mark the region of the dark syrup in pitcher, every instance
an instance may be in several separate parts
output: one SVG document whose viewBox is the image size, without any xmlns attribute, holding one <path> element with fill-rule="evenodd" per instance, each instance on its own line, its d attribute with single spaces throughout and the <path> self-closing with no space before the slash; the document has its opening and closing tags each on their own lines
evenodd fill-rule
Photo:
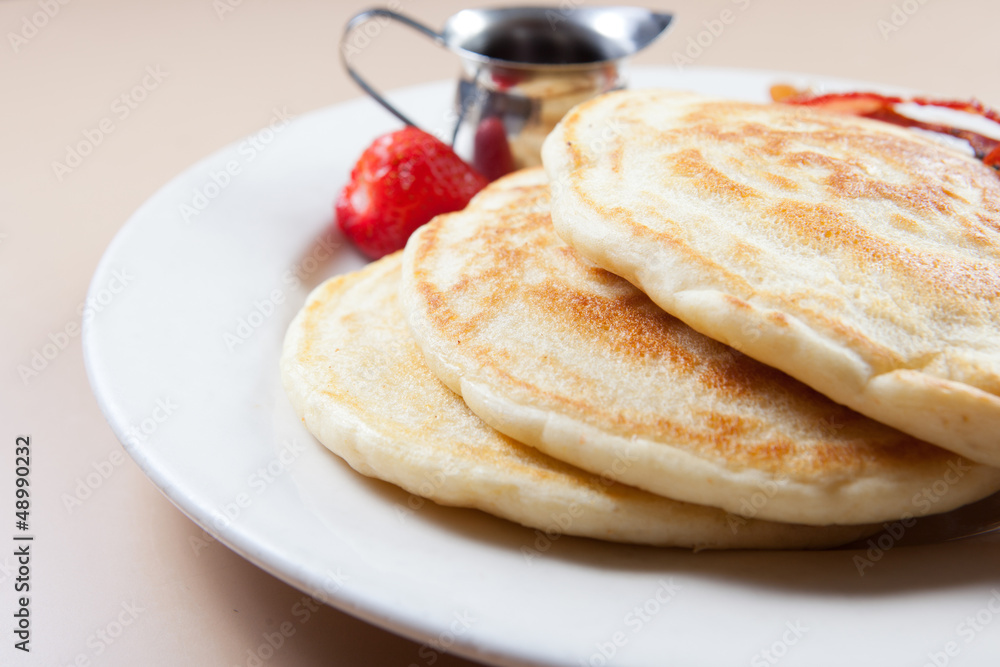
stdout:
<svg viewBox="0 0 1000 667">
<path fill-rule="evenodd" d="M 490 27 L 462 43 L 463 48 L 490 58 L 527 64 L 552 65 L 592 63 L 621 57 L 606 39 L 587 27 L 568 22 L 552 21 L 539 17 L 513 19 Z"/>
</svg>

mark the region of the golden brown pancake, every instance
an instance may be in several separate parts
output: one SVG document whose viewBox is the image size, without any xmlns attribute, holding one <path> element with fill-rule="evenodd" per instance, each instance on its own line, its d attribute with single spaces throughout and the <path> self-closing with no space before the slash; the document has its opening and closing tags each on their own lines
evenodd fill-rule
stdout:
<svg viewBox="0 0 1000 667">
<path fill-rule="evenodd" d="M 1000 466 L 1000 177 L 977 160 L 908 130 L 867 119 L 781 105 L 760 105 L 659 90 L 616 92 L 581 105 L 568 114 L 544 144 L 543 160 L 554 185 L 553 217 L 557 232 L 581 255 L 638 286 L 663 308 L 699 331 L 786 372 L 838 402 L 920 438 L 984 463 Z"/>
<path fill-rule="evenodd" d="M 401 302 L 412 332 L 431 370 L 491 426 L 556 458 L 664 496 L 772 520 L 811 524 L 864 523 L 944 511 L 978 499 L 1000 488 L 1000 470 L 979 465 L 855 413 L 789 377 L 699 333 L 657 307 L 642 292 L 614 274 L 582 260 L 552 231 L 549 194 L 542 171 L 528 170 L 503 178 L 479 194 L 464 211 L 438 217 L 411 237 L 405 251 Z M 948 484 L 931 505 L 920 502 L 919 495 L 943 478 Z"/>
<path fill-rule="evenodd" d="M 288 329 L 282 362 L 283 385 L 296 411 L 317 438 L 361 473 L 393 483 L 408 491 L 446 505 L 472 507 L 545 531 L 618 541 L 697 548 L 813 548 L 845 543 L 872 531 L 864 527 L 812 527 L 743 520 L 713 508 L 672 501 L 586 473 L 499 434 L 473 415 L 459 398 L 438 381 L 425 366 L 403 320 L 397 302 L 401 258 L 397 253 L 352 274 L 336 277 L 317 287 Z"/>
</svg>

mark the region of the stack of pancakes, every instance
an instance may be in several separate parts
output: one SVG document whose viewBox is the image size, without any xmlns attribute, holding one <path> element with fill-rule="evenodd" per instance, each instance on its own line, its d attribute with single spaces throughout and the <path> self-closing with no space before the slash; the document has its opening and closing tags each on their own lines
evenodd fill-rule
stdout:
<svg viewBox="0 0 1000 667">
<path fill-rule="evenodd" d="M 887 124 L 793 107 L 741 103 L 676 92 L 650 90 L 609 93 L 571 110 L 545 142 L 542 168 L 520 171 L 491 184 L 461 212 L 440 216 L 413 235 L 404 251 L 318 286 L 288 330 L 282 363 L 285 388 L 296 410 L 318 439 L 357 470 L 442 504 L 472 507 L 542 530 L 626 542 L 700 548 L 815 548 L 850 542 L 889 522 L 952 509 L 1000 491 L 1000 362 L 1000 180 L 989 168 L 949 147 Z"/>
</svg>

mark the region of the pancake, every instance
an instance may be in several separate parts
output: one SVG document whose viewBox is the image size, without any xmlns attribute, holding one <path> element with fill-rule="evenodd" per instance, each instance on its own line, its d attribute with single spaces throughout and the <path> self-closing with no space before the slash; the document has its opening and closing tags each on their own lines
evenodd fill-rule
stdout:
<svg viewBox="0 0 1000 667">
<path fill-rule="evenodd" d="M 537 169 L 518 172 L 487 187 L 461 212 L 440 216 L 416 232 L 405 248 L 401 301 L 411 330 L 431 370 L 491 426 L 558 459 L 661 495 L 763 519 L 821 525 L 874 522 L 949 510 L 1000 489 L 1000 470 L 969 461 L 848 410 L 782 373 L 698 333 L 660 309 L 629 282 L 580 259 L 552 230 L 545 174 Z M 921 497 L 930 488 L 937 489 L 932 504 Z"/>
<path fill-rule="evenodd" d="M 476 508 L 539 530 L 625 542 L 698 548 L 800 548 L 834 546 L 860 537 L 871 530 L 855 527 L 818 528 L 738 519 L 716 509 L 668 500 L 583 472 L 497 433 L 472 414 L 461 400 L 429 372 L 403 321 L 397 298 L 401 262 L 398 252 L 357 272 L 331 279 L 317 288 L 288 329 L 282 362 L 283 383 L 293 406 L 313 434 L 360 473 L 396 484 L 405 490 L 442 504 Z"/>
<path fill-rule="evenodd" d="M 637 285 L 659 306 L 703 333 L 787 373 L 838 402 L 917 437 L 983 463 L 1000 466 L 1000 180 L 997 173 L 971 157 L 910 131 L 873 120 L 781 105 L 759 105 L 667 91 L 649 90 L 613 93 L 578 106 L 564 118 L 544 144 L 543 161 L 553 183 L 555 229 L 579 254 Z"/>
</svg>

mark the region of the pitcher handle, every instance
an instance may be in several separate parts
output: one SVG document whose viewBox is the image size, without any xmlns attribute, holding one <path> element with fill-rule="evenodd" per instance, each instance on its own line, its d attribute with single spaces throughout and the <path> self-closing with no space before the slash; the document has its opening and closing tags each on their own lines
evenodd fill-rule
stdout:
<svg viewBox="0 0 1000 667">
<path fill-rule="evenodd" d="M 359 13 L 349 20 L 342 35 L 340 42 L 340 50 L 341 62 L 351 78 L 370 96 L 387 110 L 408 126 L 417 126 L 412 121 L 394 106 L 377 91 L 356 71 L 347 58 L 345 45 L 348 37 L 356 28 L 374 18 L 383 17 L 397 21 L 429 37 L 432 41 L 440 46 L 444 46 L 445 42 L 443 36 L 420 23 L 406 16 L 387 9 L 373 8 Z"/>
</svg>

